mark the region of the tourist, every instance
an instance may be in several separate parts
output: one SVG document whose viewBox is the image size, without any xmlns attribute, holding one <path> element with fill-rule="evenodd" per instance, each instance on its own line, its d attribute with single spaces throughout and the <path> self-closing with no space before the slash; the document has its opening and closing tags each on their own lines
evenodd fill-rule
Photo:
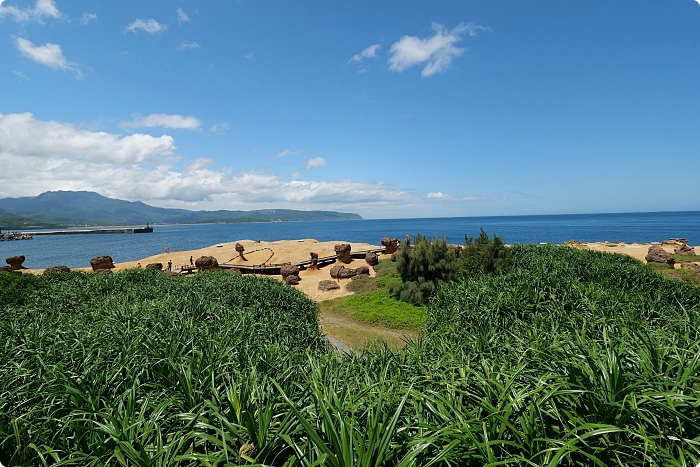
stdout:
<svg viewBox="0 0 700 467">
<path fill-rule="evenodd" d="M 193 267 L 194 265 L 193 261 L 193 257 L 191 255 L 190 258 L 190 266 Z"/>
<path fill-rule="evenodd" d="M 167 271 L 171 271 L 172 267 L 172 262 L 170 259 L 167 264 Z"/>
</svg>

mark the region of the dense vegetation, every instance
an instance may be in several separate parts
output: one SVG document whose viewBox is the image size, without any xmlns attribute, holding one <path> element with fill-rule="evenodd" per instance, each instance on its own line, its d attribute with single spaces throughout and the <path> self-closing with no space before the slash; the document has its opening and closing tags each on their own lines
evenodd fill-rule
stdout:
<svg viewBox="0 0 700 467">
<path fill-rule="evenodd" d="M 700 460 L 700 289 L 666 278 L 629 257 L 550 246 L 514 246 L 511 269 L 501 274 L 475 274 L 438 290 L 429 304 L 428 320 L 421 338 L 397 353 L 381 348 L 363 355 L 339 358 L 328 349 L 316 327 L 316 306 L 296 291 L 269 280 L 213 272 L 181 280 L 142 270 L 110 275 L 67 274 L 41 278 L 0 272 L 0 461 L 5 465 L 121 465 L 125 466 L 328 465 L 332 466 L 429 465 L 475 466 L 490 465 L 645 465 L 696 466 Z"/>
</svg>

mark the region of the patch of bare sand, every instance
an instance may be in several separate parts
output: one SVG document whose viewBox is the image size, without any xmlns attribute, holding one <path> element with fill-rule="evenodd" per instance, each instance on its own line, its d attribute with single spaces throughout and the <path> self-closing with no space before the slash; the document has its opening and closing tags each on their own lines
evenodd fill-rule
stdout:
<svg viewBox="0 0 700 467">
<path fill-rule="evenodd" d="M 202 256 L 214 256 L 220 264 L 251 265 L 297 263 L 310 259 L 310 253 L 314 252 L 320 257 L 335 256 L 334 246 L 339 243 L 348 243 L 341 241 L 333 241 L 321 242 L 311 239 L 301 240 L 284 240 L 269 242 L 245 240 L 223 243 L 195 250 L 164 253 L 156 255 L 136 261 L 120 263 L 115 263 L 114 272 L 137 267 L 140 262 L 142 268 L 151 263 L 161 263 L 165 268 L 170 260 L 174 270 L 184 266 L 189 266 L 191 257 L 193 262 Z M 305 270 L 300 272 L 301 283 L 295 287 L 315 301 L 322 301 L 352 294 L 344 288 L 349 280 L 337 281 L 341 287 L 339 290 L 325 291 L 318 290 L 319 283 L 324 280 L 333 280 L 330 276 L 331 264 L 318 270 Z M 379 248 L 378 246 L 365 243 L 349 243 L 353 252 L 370 250 Z M 367 264 L 363 259 L 354 259 L 345 267 L 354 268 Z M 241 259 L 235 248 L 236 243 L 243 245 L 245 261 Z M 281 281 L 281 275 L 271 277 Z M 374 271 L 370 267 L 370 275 L 374 276 Z M 389 256 L 380 254 L 380 259 Z"/>
<path fill-rule="evenodd" d="M 627 244 L 623 242 L 577 242 L 576 244 L 570 245 L 576 248 L 587 249 L 595 251 L 599 251 L 613 253 L 619 253 L 627 255 L 646 263 L 645 258 L 652 243 L 637 243 Z M 663 244 L 665 245 L 659 245 L 666 251 L 672 254 L 674 253 L 674 245 Z M 680 264 L 676 264 L 676 268 L 680 267 Z"/>
</svg>

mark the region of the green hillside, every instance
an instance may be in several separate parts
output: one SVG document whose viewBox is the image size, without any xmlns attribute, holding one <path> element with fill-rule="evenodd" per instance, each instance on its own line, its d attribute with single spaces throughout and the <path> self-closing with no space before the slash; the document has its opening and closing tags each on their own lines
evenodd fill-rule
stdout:
<svg viewBox="0 0 700 467">
<path fill-rule="evenodd" d="M 271 209 L 248 211 L 193 211 L 181 209 L 171 209 L 154 207 L 141 202 L 133 202 L 108 198 L 93 192 L 56 191 L 43 193 L 35 197 L 8 198 L 0 199 L 0 210 L 9 216 L 29 219 L 25 225 L 40 226 L 119 225 L 154 223 L 227 223 L 254 222 L 304 221 L 339 220 L 362 219 L 358 214 L 329 211 L 305 211 L 281 209 Z M 22 224 L 26 221 L 12 220 L 12 224 Z M 6 228 L 19 228 L 10 226 L 10 219 Z"/>
</svg>

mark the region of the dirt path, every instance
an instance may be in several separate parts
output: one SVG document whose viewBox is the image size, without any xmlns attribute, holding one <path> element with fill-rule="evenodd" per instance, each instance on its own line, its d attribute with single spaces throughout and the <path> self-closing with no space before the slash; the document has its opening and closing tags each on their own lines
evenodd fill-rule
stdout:
<svg viewBox="0 0 700 467">
<path fill-rule="evenodd" d="M 336 341 L 348 348 L 357 351 L 363 350 L 369 343 L 382 341 L 386 342 L 389 347 L 393 349 L 400 349 L 405 345 L 407 339 L 417 339 L 417 333 L 412 331 L 404 330 L 396 330 L 379 326 L 374 326 L 356 321 L 340 313 L 327 311 L 323 311 L 319 316 L 319 320 L 321 329 L 328 337 L 332 344 Z M 347 351 L 337 345 L 338 350 Z"/>
</svg>

